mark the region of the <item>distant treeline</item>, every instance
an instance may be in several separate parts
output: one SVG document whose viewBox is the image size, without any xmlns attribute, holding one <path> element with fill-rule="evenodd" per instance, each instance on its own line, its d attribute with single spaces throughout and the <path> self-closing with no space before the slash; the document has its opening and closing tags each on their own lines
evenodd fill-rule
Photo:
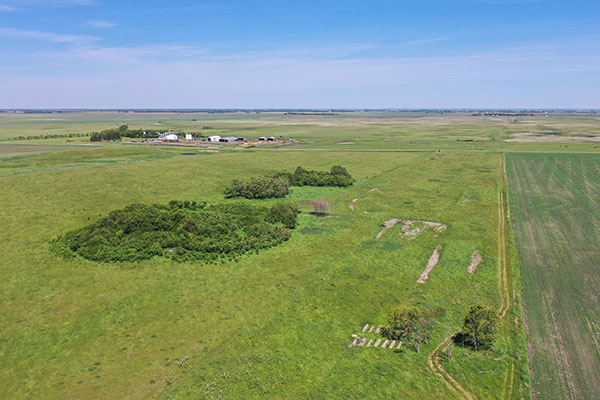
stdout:
<svg viewBox="0 0 600 400">
<path fill-rule="evenodd" d="M 170 130 L 158 130 L 160 131 L 145 129 L 131 129 L 125 124 L 115 128 L 111 128 L 89 134 L 91 141 L 118 140 L 124 137 L 131 138 L 150 138 L 148 139 L 158 138 L 161 133 L 167 132 Z M 188 132 L 197 137 L 202 137 L 202 133 Z M 183 132 L 175 132 L 179 135 L 186 134 Z M 203 129 L 213 129 L 209 127 L 203 127 Z"/>
<path fill-rule="evenodd" d="M 50 134 L 40 135 L 20 136 L 9 139 L 10 140 L 38 140 L 51 139 L 64 138 L 85 137 L 90 136 L 90 133 L 72 133 L 68 134 Z"/>
<path fill-rule="evenodd" d="M 131 129 L 126 125 L 122 125 L 117 128 L 111 128 L 103 130 L 99 132 L 92 132 L 90 135 L 90 141 L 117 140 L 121 139 L 122 137 L 137 138 L 145 137 L 148 138 L 155 138 L 159 137 L 159 132 L 148 132 L 143 129 Z"/>
</svg>

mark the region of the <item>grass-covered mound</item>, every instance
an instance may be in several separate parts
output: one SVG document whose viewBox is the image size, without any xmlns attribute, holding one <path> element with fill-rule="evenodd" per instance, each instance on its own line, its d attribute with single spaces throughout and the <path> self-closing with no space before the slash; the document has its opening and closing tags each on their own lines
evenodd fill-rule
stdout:
<svg viewBox="0 0 600 400">
<path fill-rule="evenodd" d="M 203 203 L 171 201 L 168 205 L 153 205 L 133 204 L 123 209 L 110 212 L 108 216 L 90 225 L 68 233 L 56 240 L 53 244 L 54 251 L 67 256 L 74 253 L 86 259 L 99 262 L 131 262 L 149 259 L 156 256 L 168 257 L 176 261 L 201 261 L 210 262 L 222 258 L 235 258 L 245 253 L 275 246 L 290 238 L 291 230 L 296 226 L 297 209 L 294 204 L 279 204 L 269 208 L 237 203 L 229 204 L 207 205 Z"/>
<path fill-rule="evenodd" d="M 324 186 L 345 187 L 353 185 L 354 180 L 344 167 L 340 166 L 333 166 L 329 172 L 325 171 L 306 170 L 300 166 L 298 166 L 293 174 L 287 173 L 279 173 L 275 175 L 275 178 L 280 178 L 288 182 L 290 186 Z"/>
</svg>

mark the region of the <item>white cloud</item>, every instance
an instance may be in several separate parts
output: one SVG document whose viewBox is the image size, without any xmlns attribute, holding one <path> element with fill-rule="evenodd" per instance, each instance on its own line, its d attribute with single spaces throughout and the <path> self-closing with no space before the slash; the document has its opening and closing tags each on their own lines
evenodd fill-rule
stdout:
<svg viewBox="0 0 600 400">
<path fill-rule="evenodd" d="M 87 7 L 96 6 L 100 4 L 98 1 L 94 0 L 4 0 L 5 5 L 0 6 L 0 11 L 18 11 L 28 9 L 33 9 L 43 7 Z"/>
<path fill-rule="evenodd" d="M 89 20 L 88 22 L 87 20 L 87 25 L 97 28 L 110 28 L 115 26 L 116 24 L 112 22 L 108 21 L 98 20 Z"/>
<path fill-rule="evenodd" d="M 43 40 L 61 43 L 80 44 L 87 43 L 99 40 L 99 38 L 94 36 L 82 35 L 58 34 L 49 32 L 25 30 L 9 28 L 0 28 L 0 36 L 8 36 Z"/>
</svg>

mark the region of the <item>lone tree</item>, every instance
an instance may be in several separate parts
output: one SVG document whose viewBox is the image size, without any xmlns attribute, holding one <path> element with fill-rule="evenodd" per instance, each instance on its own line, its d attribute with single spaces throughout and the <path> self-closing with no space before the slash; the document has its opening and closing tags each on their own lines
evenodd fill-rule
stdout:
<svg viewBox="0 0 600 400">
<path fill-rule="evenodd" d="M 420 352 L 420 345 L 422 342 L 427 343 L 431 331 L 430 322 L 424 318 L 423 313 L 415 307 L 411 306 L 400 306 L 389 314 L 388 319 L 388 325 L 383 328 L 383 335 L 388 338 L 393 340 L 397 340 L 402 338 L 408 341 L 412 341 L 415 345 L 416 352 Z"/>
<path fill-rule="evenodd" d="M 324 200 L 318 200 L 313 203 L 313 209 L 315 213 L 319 215 L 323 215 L 327 214 L 330 208 L 330 207 L 328 202 Z"/>
<path fill-rule="evenodd" d="M 496 338 L 498 327 L 498 317 L 495 311 L 481 305 L 473 305 L 464 320 L 462 331 L 456 336 L 460 336 L 462 340 L 465 344 L 473 346 L 477 350 L 481 348 L 485 349 L 491 347 Z"/>
</svg>

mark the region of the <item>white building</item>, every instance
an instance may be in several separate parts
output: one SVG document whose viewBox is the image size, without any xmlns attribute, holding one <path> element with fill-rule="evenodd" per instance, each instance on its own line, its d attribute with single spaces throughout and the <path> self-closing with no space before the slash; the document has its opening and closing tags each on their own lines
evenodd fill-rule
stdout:
<svg viewBox="0 0 600 400">
<path fill-rule="evenodd" d="M 187 141 L 191 141 L 194 140 L 192 135 L 190 134 L 186 134 L 185 136 L 185 140 Z"/>
<path fill-rule="evenodd" d="M 220 136 L 209 136 L 208 139 L 209 142 L 219 142 L 221 138 Z"/>
<path fill-rule="evenodd" d="M 178 136 L 172 132 L 164 132 L 159 135 L 159 139 L 163 141 L 178 141 Z"/>
</svg>

